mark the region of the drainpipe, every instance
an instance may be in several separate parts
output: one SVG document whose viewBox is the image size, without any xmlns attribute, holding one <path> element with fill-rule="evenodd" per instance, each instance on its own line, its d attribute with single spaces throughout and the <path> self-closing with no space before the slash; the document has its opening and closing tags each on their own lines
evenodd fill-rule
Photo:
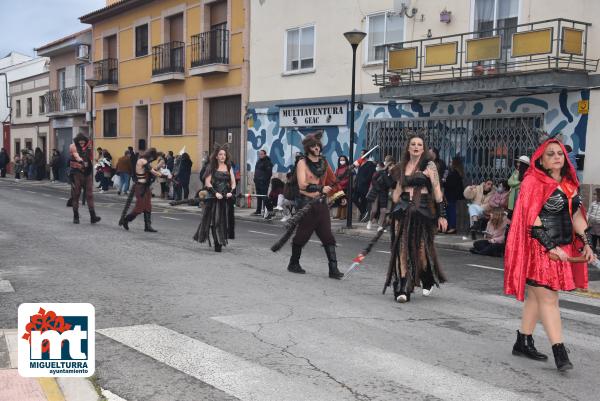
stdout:
<svg viewBox="0 0 600 401">
<path fill-rule="evenodd" d="M 8 79 L 6 73 L 4 73 L 0 72 L 0 75 L 4 76 L 5 80 L 6 94 L 6 100 L 7 106 L 9 110 L 9 113 L 7 117 L 3 122 L 3 123 L 7 122 L 9 123 L 11 122 L 12 110 L 12 106 L 10 100 L 9 92 Z"/>
</svg>

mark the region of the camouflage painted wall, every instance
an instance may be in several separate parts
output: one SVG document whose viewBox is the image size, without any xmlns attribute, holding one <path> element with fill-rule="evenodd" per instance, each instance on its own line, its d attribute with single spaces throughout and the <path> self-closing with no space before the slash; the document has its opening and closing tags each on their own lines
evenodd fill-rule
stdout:
<svg viewBox="0 0 600 401">
<path fill-rule="evenodd" d="M 589 100 L 589 90 L 532 96 L 490 99 L 480 101 L 444 102 L 421 103 L 417 102 L 399 104 L 393 101 L 386 104 L 363 104 L 362 110 L 355 110 L 355 130 L 357 134 L 355 149 L 355 158 L 366 144 L 367 135 L 366 128 L 367 120 L 381 118 L 399 118 L 406 119 L 422 117 L 465 116 L 508 116 L 512 114 L 544 114 L 544 129 L 552 136 L 562 132 L 565 142 L 581 153 L 585 152 L 586 133 L 588 115 L 578 114 L 578 101 Z M 281 173 L 287 172 L 292 164 L 296 152 L 302 151 L 301 142 L 305 134 L 313 132 L 316 128 L 279 128 L 278 107 L 249 109 L 250 121 L 248 133 L 247 154 L 247 168 L 249 172 L 253 171 L 259 149 L 266 149 L 274 165 L 274 172 Z M 324 128 L 323 151 L 331 165 L 336 165 L 338 156 L 349 154 L 349 128 L 345 126 Z"/>
</svg>

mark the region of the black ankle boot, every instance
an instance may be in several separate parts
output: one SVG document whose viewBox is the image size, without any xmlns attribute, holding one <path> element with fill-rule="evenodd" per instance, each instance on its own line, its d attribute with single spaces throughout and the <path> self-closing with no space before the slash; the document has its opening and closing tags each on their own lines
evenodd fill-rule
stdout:
<svg viewBox="0 0 600 401">
<path fill-rule="evenodd" d="M 340 279 L 345 275 L 339 271 L 337 265 L 336 249 L 336 245 L 325 245 L 324 248 L 328 259 L 329 273 L 329 277 L 335 279 Z"/>
<path fill-rule="evenodd" d="M 408 280 L 406 277 L 402 277 L 400 281 L 400 284 L 398 289 L 397 290 L 398 295 L 396 297 L 396 301 L 400 303 L 405 303 L 410 301 L 410 294 L 407 290 Z"/>
<path fill-rule="evenodd" d="M 144 231 L 147 232 L 157 232 L 157 230 L 153 229 L 151 225 L 151 213 L 149 212 L 144 212 L 144 219 L 145 227 Z"/>
<path fill-rule="evenodd" d="M 78 210 L 73 209 L 73 224 L 79 224 L 80 222 L 80 220 Z"/>
<path fill-rule="evenodd" d="M 564 371 L 569 370 L 573 368 L 573 366 L 569 359 L 568 355 L 568 351 L 565 347 L 563 343 L 553 344 L 552 349 L 554 356 L 556 366 L 559 371 Z"/>
<path fill-rule="evenodd" d="M 89 209 L 90 217 L 91 224 L 94 224 L 100 221 L 101 219 L 101 218 L 97 216 L 94 209 Z"/>
<path fill-rule="evenodd" d="M 136 215 L 130 214 L 129 213 L 126 217 L 119 221 L 119 225 L 126 229 L 126 230 L 130 230 L 129 229 L 128 223 L 132 221 L 136 218 Z"/>
<path fill-rule="evenodd" d="M 301 246 L 294 244 L 292 244 L 292 255 L 291 255 L 287 270 L 294 273 L 304 274 L 307 272 L 300 266 L 299 262 L 301 254 L 302 248 Z"/>
<path fill-rule="evenodd" d="M 548 359 L 547 355 L 541 353 L 537 351 L 535 347 L 534 342 L 532 335 L 526 335 L 517 330 L 517 339 L 513 347 L 512 355 L 523 356 L 534 360 L 541 361 L 545 361 Z"/>
<path fill-rule="evenodd" d="M 215 241 L 214 248 L 215 252 L 222 252 L 222 245 L 216 242 Z"/>
</svg>

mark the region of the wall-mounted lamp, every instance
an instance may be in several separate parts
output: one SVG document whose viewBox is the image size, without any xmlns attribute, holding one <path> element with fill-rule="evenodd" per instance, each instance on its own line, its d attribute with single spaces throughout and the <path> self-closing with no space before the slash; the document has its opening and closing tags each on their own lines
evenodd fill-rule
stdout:
<svg viewBox="0 0 600 401">
<path fill-rule="evenodd" d="M 440 14 L 440 22 L 445 23 L 447 24 L 451 22 L 451 15 L 452 15 L 451 11 L 447 11 L 445 8 Z"/>
</svg>

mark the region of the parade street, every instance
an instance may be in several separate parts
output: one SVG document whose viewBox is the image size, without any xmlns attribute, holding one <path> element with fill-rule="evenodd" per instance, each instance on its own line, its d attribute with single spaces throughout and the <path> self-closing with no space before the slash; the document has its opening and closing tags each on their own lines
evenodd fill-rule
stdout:
<svg viewBox="0 0 600 401">
<path fill-rule="evenodd" d="M 117 226 L 124 198 L 96 194 L 97 212 L 103 221 L 91 227 L 86 209 L 81 209 L 81 224 L 73 226 L 71 210 L 65 207 L 66 191 L 46 185 L 21 184 L 6 180 L 0 181 L 0 281 L 11 284 L 0 296 L 0 330 L 16 329 L 18 305 L 25 302 L 90 302 L 96 310 L 96 384 L 127 401 L 278 400 L 597 400 L 597 379 L 600 354 L 600 299 L 561 293 L 561 312 L 574 369 L 564 374 L 558 373 L 552 360 L 542 363 L 510 355 L 516 331 L 519 327 L 521 306 L 515 299 L 503 296 L 502 260 L 454 250 L 438 250 L 449 281 L 426 299 L 418 288 L 409 304 L 394 303 L 391 294 L 381 295 L 388 259 L 389 242 L 380 242 L 358 271 L 344 281 L 328 279 L 324 250 L 315 238 L 306 246 L 302 260 L 306 275 L 291 274 L 285 270 L 290 253 L 289 244 L 276 254 L 269 249 L 282 232 L 281 225 L 236 221 L 236 238 L 219 255 L 206 245 L 191 241 L 201 214 L 158 207 L 153 212 L 153 225 L 159 233 L 144 233 L 142 221 L 133 221 L 128 232 Z M 343 271 L 367 240 L 337 234 L 339 265 Z M 540 324 L 535 332 L 539 351 L 552 355 Z M 7 365 L 5 350 L 0 347 L 0 365 Z M 589 278 L 599 280 L 597 270 Z"/>
</svg>

